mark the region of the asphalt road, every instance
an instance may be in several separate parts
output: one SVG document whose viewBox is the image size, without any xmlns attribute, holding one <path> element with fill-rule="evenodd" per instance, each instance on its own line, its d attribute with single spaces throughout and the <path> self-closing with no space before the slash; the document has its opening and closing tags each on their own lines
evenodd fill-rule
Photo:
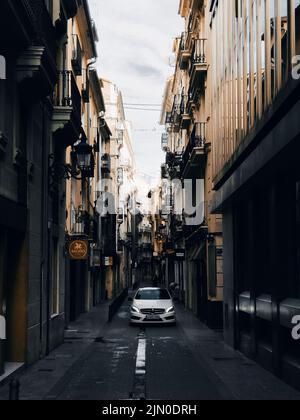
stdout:
<svg viewBox="0 0 300 420">
<path fill-rule="evenodd" d="M 102 337 L 96 337 L 83 356 L 50 392 L 49 399 L 55 398 L 62 400 L 125 400 L 132 399 L 167 400 L 217 400 L 222 398 L 218 391 L 218 387 L 212 380 L 213 372 L 209 372 L 192 350 L 192 344 L 185 334 L 185 326 L 179 322 L 176 326 L 149 326 L 142 328 L 129 325 L 129 305 L 127 301 L 111 323 L 106 326 Z"/>
</svg>

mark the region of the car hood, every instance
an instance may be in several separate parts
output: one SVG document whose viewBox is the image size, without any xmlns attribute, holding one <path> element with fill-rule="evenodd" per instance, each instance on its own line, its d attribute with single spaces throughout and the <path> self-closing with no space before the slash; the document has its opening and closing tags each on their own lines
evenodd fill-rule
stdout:
<svg viewBox="0 0 300 420">
<path fill-rule="evenodd" d="M 149 300 L 134 300 L 133 302 L 133 306 L 137 307 L 139 309 L 168 309 L 173 306 L 173 301 L 171 300 L 153 300 L 155 301 Z"/>
</svg>

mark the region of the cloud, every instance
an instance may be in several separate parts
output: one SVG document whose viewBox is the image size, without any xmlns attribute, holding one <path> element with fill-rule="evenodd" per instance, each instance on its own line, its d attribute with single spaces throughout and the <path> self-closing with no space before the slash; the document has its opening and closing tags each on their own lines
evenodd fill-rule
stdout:
<svg viewBox="0 0 300 420">
<path fill-rule="evenodd" d="M 134 69 L 138 75 L 139 75 L 142 77 L 161 77 L 162 75 L 161 71 L 153 67 L 146 65 L 139 64 L 135 63 L 130 63 L 130 67 Z"/>
<path fill-rule="evenodd" d="M 98 66 L 100 75 L 116 83 L 122 91 L 125 103 L 151 103 L 158 104 L 162 102 L 165 80 L 172 74 L 174 69 L 169 66 L 169 58 L 172 54 L 173 39 L 183 31 L 183 21 L 178 15 L 178 8 L 179 0 L 132 0 L 125 2 L 121 0 L 90 0 L 91 12 L 98 29 L 100 40 L 98 47 L 99 53 Z M 160 165 L 164 158 L 160 145 L 162 129 L 158 124 L 160 113 L 151 111 L 134 111 L 126 109 L 126 117 L 132 121 L 133 128 L 150 130 L 144 133 L 133 131 L 133 140 L 137 163 L 142 172 L 154 175 L 159 173 Z M 156 131 L 152 131 L 155 126 Z"/>
</svg>

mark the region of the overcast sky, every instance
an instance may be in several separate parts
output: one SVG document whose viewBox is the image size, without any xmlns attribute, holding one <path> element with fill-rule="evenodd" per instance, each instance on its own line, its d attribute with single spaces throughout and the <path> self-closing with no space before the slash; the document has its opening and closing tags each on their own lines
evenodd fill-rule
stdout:
<svg viewBox="0 0 300 420">
<path fill-rule="evenodd" d="M 161 104 L 166 79 L 172 74 L 173 70 L 170 64 L 172 49 L 173 39 L 181 33 L 183 22 L 178 13 L 179 0 L 89 0 L 92 16 L 96 23 L 100 40 L 98 47 L 98 68 L 100 76 L 108 79 L 115 83 L 122 91 L 125 104 Z M 125 109 L 127 119 L 131 121 L 133 125 L 134 147 L 138 169 L 142 172 L 152 176 L 157 176 L 164 157 L 160 145 L 162 129 L 159 125 L 160 112 L 136 111 Z M 160 111 L 160 107 L 151 107 Z"/>
</svg>

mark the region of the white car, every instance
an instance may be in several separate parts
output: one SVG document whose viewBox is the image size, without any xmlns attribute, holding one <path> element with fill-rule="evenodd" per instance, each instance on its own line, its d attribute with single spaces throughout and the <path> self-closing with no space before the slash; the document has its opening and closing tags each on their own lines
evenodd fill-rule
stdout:
<svg viewBox="0 0 300 420">
<path fill-rule="evenodd" d="M 168 290 L 163 288 L 143 288 L 138 290 L 132 301 L 132 305 L 130 309 L 130 318 L 131 324 L 147 324 L 145 323 L 175 324 L 176 320 L 175 307 L 171 296 Z"/>
</svg>

